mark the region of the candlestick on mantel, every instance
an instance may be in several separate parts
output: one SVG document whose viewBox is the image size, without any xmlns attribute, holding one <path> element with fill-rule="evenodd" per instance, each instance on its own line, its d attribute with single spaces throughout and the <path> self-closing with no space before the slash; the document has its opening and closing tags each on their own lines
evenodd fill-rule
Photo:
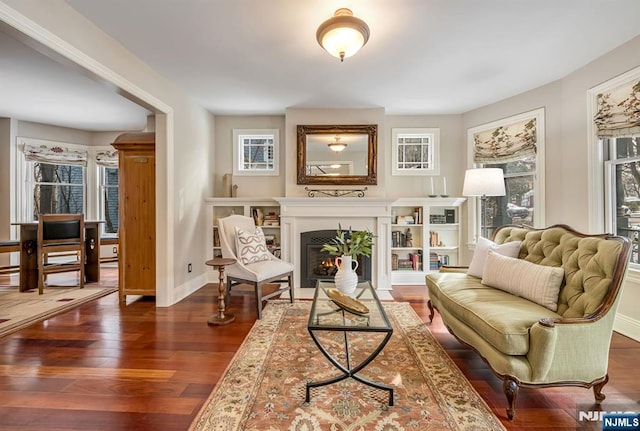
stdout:
<svg viewBox="0 0 640 431">
<path fill-rule="evenodd" d="M 443 190 L 441 196 L 442 197 L 446 197 L 448 196 L 447 192 L 446 177 L 443 177 Z"/>
<path fill-rule="evenodd" d="M 435 192 L 434 181 L 433 177 L 431 177 L 430 180 L 431 191 L 429 196 L 431 197 L 435 197 L 436 196 Z"/>
</svg>

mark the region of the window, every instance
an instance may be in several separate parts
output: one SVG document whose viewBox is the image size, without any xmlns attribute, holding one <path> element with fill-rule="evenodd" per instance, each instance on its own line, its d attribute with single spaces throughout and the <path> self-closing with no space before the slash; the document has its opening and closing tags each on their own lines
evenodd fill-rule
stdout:
<svg viewBox="0 0 640 431">
<path fill-rule="evenodd" d="M 58 164 L 53 164 L 33 161 L 28 163 L 27 170 L 27 187 L 31 192 L 32 200 L 30 204 L 32 219 L 36 220 L 39 214 L 84 213 L 85 203 L 85 168 L 81 166 Z"/>
<path fill-rule="evenodd" d="M 275 176 L 279 174 L 278 157 L 279 133 L 277 129 L 255 130 L 247 130 L 233 129 L 234 148 L 233 159 L 233 175 Z"/>
<path fill-rule="evenodd" d="M 590 137 L 590 149 L 589 160 L 592 165 L 600 167 L 590 175 L 594 190 L 590 190 L 590 224 L 599 224 L 606 231 L 630 238 L 632 242 L 631 267 L 640 269 L 640 125 L 640 68 L 636 68 L 589 90 L 590 99 L 589 112 L 593 119 Z"/>
<path fill-rule="evenodd" d="M 119 199 L 118 201 L 119 185 L 118 152 L 110 147 L 98 147 L 93 149 L 95 150 L 95 163 L 97 164 L 98 182 L 98 209 L 99 219 L 104 221 L 102 225 L 102 234 L 117 234 L 119 223 Z"/>
<path fill-rule="evenodd" d="M 103 233 L 110 234 L 117 234 L 119 223 L 119 206 L 118 202 L 119 184 L 119 169 L 116 167 L 99 166 L 100 187 L 101 191 L 100 196 L 100 213 L 102 216 L 101 220 L 104 220 L 103 229 Z"/>
<path fill-rule="evenodd" d="M 491 239 L 496 228 L 506 224 L 525 224 L 533 226 L 544 226 L 544 184 L 543 179 L 544 165 L 544 108 L 522 114 L 473 128 L 468 131 L 470 154 L 469 158 L 473 161 L 473 167 L 484 167 L 501 168 L 504 172 L 506 196 L 490 196 L 486 198 L 487 214 L 486 220 L 488 235 Z M 475 204 L 470 204 L 471 225 L 469 242 L 473 241 L 485 226 L 481 226 L 482 204 L 479 198 Z"/>
<path fill-rule="evenodd" d="M 605 209 L 608 231 L 630 238 L 634 245 L 630 262 L 634 264 L 640 264 L 640 252 L 638 248 L 640 241 L 640 132 L 637 136 L 616 138 L 606 138 L 601 140 L 606 160 L 605 165 Z"/>
<path fill-rule="evenodd" d="M 393 128 L 392 133 L 393 150 L 392 157 L 392 175 L 439 175 L 439 129 L 435 128 Z"/>
</svg>

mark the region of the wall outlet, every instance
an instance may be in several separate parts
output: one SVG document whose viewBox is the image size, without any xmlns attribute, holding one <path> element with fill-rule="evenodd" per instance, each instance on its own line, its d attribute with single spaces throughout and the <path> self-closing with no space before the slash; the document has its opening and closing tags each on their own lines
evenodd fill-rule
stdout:
<svg viewBox="0 0 640 431">
<path fill-rule="evenodd" d="M 112 253 L 117 255 L 117 251 L 118 251 L 117 247 L 114 246 L 112 249 Z"/>
<path fill-rule="evenodd" d="M 188 265 L 188 273 L 191 273 L 192 271 L 192 265 L 190 262 Z"/>
</svg>

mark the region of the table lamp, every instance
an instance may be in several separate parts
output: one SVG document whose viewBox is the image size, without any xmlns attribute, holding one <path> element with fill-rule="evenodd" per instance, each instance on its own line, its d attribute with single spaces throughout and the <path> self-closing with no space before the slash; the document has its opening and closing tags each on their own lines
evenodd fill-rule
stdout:
<svg viewBox="0 0 640 431">
<path fill-rule="evenodd" d="M 487 206 L 486 204 L 487 196 L 505 196 L 506 194 L 503 170 L 500 168 L 475 168 L 475 169 L 466 169 L 463 187 L 463 196 L 479 196 L 481 200 L 482 212 L 482 234 L 486 239 L 487 235 Z"/>
</svg>

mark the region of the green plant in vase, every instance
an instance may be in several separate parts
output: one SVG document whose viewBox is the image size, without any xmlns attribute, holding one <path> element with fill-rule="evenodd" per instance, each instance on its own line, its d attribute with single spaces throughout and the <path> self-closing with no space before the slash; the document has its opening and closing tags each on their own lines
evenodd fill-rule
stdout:
<svg viewBox="0 0 640 431">
<path fill-rule="evenodd" d="M 335 236 L 329 243 L 324 243 L 321 251 L 325 251 L 334 256 L 337 256 L 335 260 L 338 270 L 335 276 L 334 281 L 339 291 L 351 296 L 357 287 L 358 277 L 355 271 L 358 267 L 358 257 L 363 256 L 370 257 L 372 252 L 373 240 L 373 233 L 369 231 L 355 231 L 350 228 L 346 231 L 342 230 L 340 223 Z"/>
</svg>

